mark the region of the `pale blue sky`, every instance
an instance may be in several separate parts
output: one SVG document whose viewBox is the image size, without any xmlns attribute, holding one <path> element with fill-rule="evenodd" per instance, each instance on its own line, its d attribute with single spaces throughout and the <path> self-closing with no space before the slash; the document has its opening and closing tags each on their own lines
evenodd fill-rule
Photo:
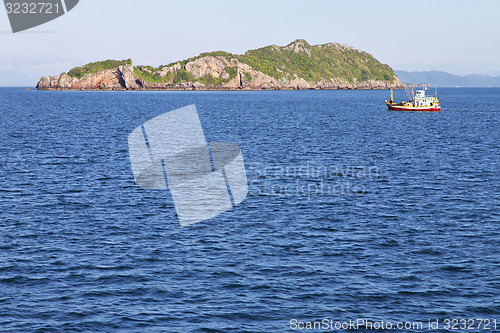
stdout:
<svg viewBox="0 0 500 333">
<path fill-rule="evenodd" d="M 301 37 L 312 44 L 332 42 L 345 43 L 373 54 L 377 59 L 395 69 L 410 70 L 442 70 L 457 74 L 480 73 L 500 70 L 500 19 L 500 0 L 467 1 L 461 0 L 385 1 L 321 1 L 317 0 L 301 1 L 287 0 L 217 1 L 119 0 L 80 0 L 80 4 L 67 14 L 51 22 L 25 32 L 12 34 L 5 9 L 0 8 L 0 85 L 34 85 L 39 78 L 46 75 L 56 75 L 73 67 L 97 60 L 133 58 L 135 64 L 159 65 L 197 55 L 202 52 L 220 50 L 238 53 L 270 44 L 285 45 Z"/>
</svg>

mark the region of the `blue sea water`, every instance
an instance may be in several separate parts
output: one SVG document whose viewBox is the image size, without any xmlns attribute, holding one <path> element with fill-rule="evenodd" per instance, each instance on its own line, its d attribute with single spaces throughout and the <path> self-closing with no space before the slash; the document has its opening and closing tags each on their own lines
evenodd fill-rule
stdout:
<svg viewBox="0 0 500 333">
<path fill-rule="evenodd" d="M 389 91 L 145 92 L 45 92 L 2 87 L 0 101 L 0 332 L 297 332 L 291 320 L 304 323 L 327 319 L 339 323 L 363 318 L 375 322 L 421 322 L 476 318 L 495 320 L 500 333 L 500 89 L 451 88 L 438 90 L 443 112 L 433 113 L 388 112 L 384 104 Z M 135 185 L 129 161 L 127 137 L 133 129 L 159 114 L 195 103 L 208 141 L 229 141 L 240 145 L 246 163 L 250 194 L 240 206 L 208 221 L 181 229 L 168 191 L 143 190 Z M 423 328 L 398 330 L 412 332 L 431 331 Z M 396 99 L 404 99 L 404 93 L 397 90 Z M 344 331 L 325 327 L 322 331 Z"/>
</svg>

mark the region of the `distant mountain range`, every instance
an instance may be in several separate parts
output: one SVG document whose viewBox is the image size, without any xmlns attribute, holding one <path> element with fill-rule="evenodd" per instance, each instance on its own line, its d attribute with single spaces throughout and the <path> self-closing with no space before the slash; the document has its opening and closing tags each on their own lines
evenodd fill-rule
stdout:
<svg viewBox="0 0 500 333">
<path fill-rule="evenodd" d="M 453 75 L 445 72 L 438 71 L 411 72 L 399 70 L 395 70 L 394 72 L 402 83 L 407 84 L 416 84 L 427 83 L 432 86 L 436 85 L 440 87 L 457 87 L 455 86 L 464 87 L 500 87 L 500 76 L 495 77 L 486 75 L 482 75 L 472 74 L 464 76 Z"/>
</svg>

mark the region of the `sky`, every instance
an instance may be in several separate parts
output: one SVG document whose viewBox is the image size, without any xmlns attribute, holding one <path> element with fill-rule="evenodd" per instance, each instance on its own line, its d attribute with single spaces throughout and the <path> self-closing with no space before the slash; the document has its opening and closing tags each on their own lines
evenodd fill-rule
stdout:
<svg viewBox="0 0 500 333">
<path fill-rule="evenodd" d="M 12 34 L 5 8 L 0 8 L 0 86 L 22 85 L 33 86 L 42 76 L 57 75 L 74 67 L 98 60 L 132 58 L 135 65 L 146 64 L 156 66 L 198 55 L 203 52 L 222 50 L 239 54 L 249 50 L 272 44 L 284 46 L 301 37 L 311 44 L 335 42 L 348 44 L 371 54 L 381 62 L 388 64 L 394 69 L 412 71 L 440 70 L 460 75 L 475 73 L 500 74 L 500 19 L 500 0 L 466 1 L 462 0 L 380 1 L 292 0 L 212 1 L 203 0 L 180 1 L 158 0 L 81 0 L 79 4 L 64 16 L 28 31 Z"/>
</svg>

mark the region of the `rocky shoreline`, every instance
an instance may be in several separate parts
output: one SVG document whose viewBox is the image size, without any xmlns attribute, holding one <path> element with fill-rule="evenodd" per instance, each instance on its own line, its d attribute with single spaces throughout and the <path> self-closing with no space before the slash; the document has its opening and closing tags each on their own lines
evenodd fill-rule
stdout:
<svg viewBox="0 0 500 333">
<path fill-rule="evenodd" d="M 113 68 L 86 74 L 81 77 L 77 77 L 64 73 L 60 75 L 43 77 L 37 84 L 37 90 L 92 90 L 115 91 L 140 90 L 208 90 L 220 91 L 229 90 L 325 90 L 348 89 L 398 89 L 406 87 L 398 79 L 387 65 L 379 65 L 386 66 L 390 71 L 391 75 L 388 80 L 377 80 L 373 79 L 358 80 L 354 77 L 349 80 L 339 77 L 320 78 L 313 80 L 307 80 L 281 66 L 275 70 L 283 75 L 272 76 L 256 69 L 244 62 L 235 55 L 219 55 L 215 53 L 202 55 L 195 58 L 154 69 L 149 66 L 142 66 L 134 67 L 131 63 Z M 275 52 L 284 52 L 307 59 L 311 57 L 311 50 L 316 47 L 338 50 L 357 57 L 369 55 L 348 46 L 332 43 L 315 46 L 306 45 L 304 41 L 299 40 L 283 48 L 271 46 L 271 50 Z"/>
</svg>

